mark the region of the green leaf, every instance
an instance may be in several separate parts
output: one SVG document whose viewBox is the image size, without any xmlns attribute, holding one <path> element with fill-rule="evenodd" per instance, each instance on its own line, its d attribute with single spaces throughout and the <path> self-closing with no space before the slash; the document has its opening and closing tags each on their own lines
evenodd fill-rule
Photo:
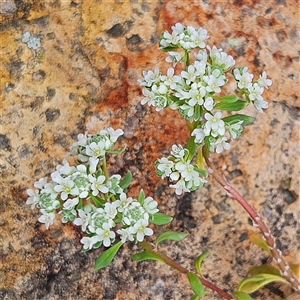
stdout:
<svg viewBox="0 0 300 300">
<path fill-rule="evenodd" d="M 145 194 L 143 190 L 144 189 L 141 189 L 138 197 L 138 202 L 142 205 L 144 202 L 145 198 Z"/>
<path fill-rule="evenodd" d="M 280 271 L 276 268 L 270 265 L 265 265 L 267 264 L 263 265 L 251 267 L 249 271 L 252 276 L 262 274 L 262 273 L 276 275 L 281 277 Z"/>
<path fill-rule="evenodd" d="M 266 242 L 262 237 L 260 233 L 255 232 L 251 230 L 249 230 L 248 233 L 248 237 L 251 242 L 259 247 L 265 251 L 269 253 L 270 253 L 270 251 Z"/>
<path fill-rule="evenodd" d="M 122 241 L 119 241 L 119 242 L 111 247 L 107 250 L 101 253 L 96 260 L 94 267 L 95 270 L 98 270 L 107 266 L 108 266 L 113 259 L 116 254 L 121 246 L 122 246 Z"/>
<path fill-rule="evenodd" d="M 203 253 L 196 258 L 194 263 L 195 267 L 196 270 L 199 275 L 202 275 L 201 270 L 201 266 L 204 259 L 209 256 L 209 251 L 204 251 Z"/>
<path fill-rule="evenodd" d="M 172 221 L 173 219 L 172 217 L 165 215 L 161 213 L 154 213 L 156 214 L 152 215 L 151 222 L 152 223 L 156 225 L 164 225 Z"/>
<path fill-rule="evenodd" d="M 252 123 L 255 119 L 255 118 L 246 115 L 240 114 L 235 114 L 235 115 L 224 117 L 222 120 L 227 123 L 233 124 L 239 121 L 243 121 L 242 125 L 245 126 Z"/>
<path fill-rule="evenodd" d="M 249 295 L 246 293 L 240 291 L 236 291 L 238 292 L 235 292 L 232 294 L 235 298 L 237 300 L 253 300 L 253 298 Z"/>
<path fill-rule="evenodd" d="M 79 202 L 76 207 L 77 210 L 78 208 L 78 210 L 83 208 L 83 205 L 82 198 L 79 198 Z"/>
<path fill-rule="evenodd" d="M 120 184 L 119 184 L 122 189 L 126 189 L 130 184 L 132 180 L 132 173 L 129 171 L 128 171 L 124 178 L 120 181 Z"/>
<path fill-rule="evenodd" d="M 169 232 L 165 232 L 159 236 L 156 240 L 156 245 L 157 245 L 161 242 L 167 240 L 179 241 L 183 239 L 188 235 L 186 234 L 181 232 L 177 232 L 167 231 Z"/>
<path fill-rule="evenodd" d="M 146 260 L 150 260 L 161 261 L 163 262 L 162 258 L 158 255 L 156 253 L 147 251 L 142 251 L 144 252 L 137 253 L 132 255 L 131 257 L 134 261 L 138 261 L 138 262 Z"/>
<path fill-rule="evenodd" d="M 188 272 L 187 275 L 189 282 L 194 293 L 199 297 L 203 297 L 205 292 L 204 289 L 203 285 L 197 275 L 193 274 L 195 273 Z"/>
<path fill-rule="evenodd" d="M 165 48 L 161 47 L 160 49 L 164 52 L 170 52 L 175 50 L 179 48 L 178 46 L 171 46 L 167 47 L 163 47 Z"/>
<path fill-rule="evenodd" d="M 212 97 L 216 100 L 224 103 L 233 103 L 237 101 L 238 99 L 239 98 L 235 95 L 227 95 L 229 96 L 219 97 Z"/>
<path fill-rule="evenodd" d="M 97 208 L 103 207 L 103 205 L 105 202 L 104 200 L 98 197 L 92 195 L 92 193 L 89 193 L 89 197 L 93 200 L 94 203 Z"/>
<path fill-rule="evenodd" d="M 224 110 L 231 111 L 238 111 L 244 108 L 248 105 L 248 102 L 246 101 L 237 101 L 233 103 L 219 103 L 214 106 L 214 109 Z"/>
<path fill-rule="evenodd" d="M 192 160 L 192 159 L 194 155 L 196 150 L 196 146 L 195 141 L 194 143 L 195 137 L 193 136 L 191 136 L 188 141 L 186 145 L 185 144 L 185 148 L 189 150 L 189 153 L 187 159 L 188 161 Z"/>
<path fill-rule="evenodd" d="M 238 287 L 238 291 L 241 291 L 247 293 L 252 293 L 271 282 L 280 282 L 287 283 L 287 282 L 283 277 L 274 275 L 272 274 L 266 274 L 262 273 L 258 275 L 252 276 L 241 281 Z"/>
</svg>

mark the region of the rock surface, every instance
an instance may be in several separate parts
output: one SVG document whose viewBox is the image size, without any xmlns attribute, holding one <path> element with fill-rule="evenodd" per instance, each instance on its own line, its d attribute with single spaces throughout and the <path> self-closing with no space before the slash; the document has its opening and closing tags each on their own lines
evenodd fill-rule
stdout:
<svg viewBox="0 0 300 300">
<path fill-rule="evenodd" d="M 148 195 L 153 195 L 160 204 L 160 210 L 175 217 L 168 230 L 181 230 L 189 234 L 184 243 L 166 244 L 162 247 L 184 266 L 192 267 L 194 257 L 207 248 L 211 254 L 204 264 L 205 276 L 226 290 L 233 291 L 250 266 L 268 262 L 268 257 L 248 240 L 248 231 L 252 229 L 247 216 L 239 206 L 225 195 L 224 191 L 211 179 L 202 190 L 176 198 L 165 182 L 155 176 L 153 161 L 167 152 L 175 141 L 184 144 L 188 134 L 185 124 L 174 111 L 156 112 L 140 105 L 141 90 L 137 83 L 143 71 L 157 67 L 166 68 L 165 55 L 158 50 L 159 35 L 177 22 L 207 29 L 210 36 L 209 44 L 221 47 L 235 57 L 237 66 L 247 66 L 256 77 L 264 70 L 273 81 L 273 86 L 264 93 L 270 107 L 262 115 L 251 108 L 246 111 L 257 119 L 232 146 L 231 150 L 215 159 L 239 192 L 246 197 L 269 225 L 288 262 L 297 262 L 299 227 L 299 108 L 299 18 L 299 4 L 297 0 L 251 1 L 193 1 L 171 0 L 59 1 L 7 0 L 0 3 L 1 79 L 1 123 L 0 142 L 2 179 L 0 209 L 0 299 L 79 299 L 83 300 L 92 299 L 189 299 L 191 295 L 186 278 L 162 264 L 151 262 L 135 263 L 129 257 L 138 247 L 127 246 L 108 268 L 97 272 L 92 269 L 99 250 L 81 254 L 80 231 L 71 225 L 63 225 L 58 221 L 48 230 L 37 221 L 38 213 L 26 205 L 26 189 L 32 188 L 34 181 L 51 173 L 64 156 L 78 134 L 87 131 L 94 133 L 105 127 L 123 128 L 125 135 L 120 141 L 128 147 L 122 160 L 116 160 L 111 170 L 125 173 L 130 168 L 135 179 L 130 190 L 134 197 L 142 187 Z M 273 283 L 253 295 L 254 299 L 284 299 L 293 292 L 290 288 Z M 22 36 L 26 31 L 40 42 L 40 46 L 35 49 L 22 41 Z M 203 299 L 219 299 L 211 294 Z"/>
</svg>

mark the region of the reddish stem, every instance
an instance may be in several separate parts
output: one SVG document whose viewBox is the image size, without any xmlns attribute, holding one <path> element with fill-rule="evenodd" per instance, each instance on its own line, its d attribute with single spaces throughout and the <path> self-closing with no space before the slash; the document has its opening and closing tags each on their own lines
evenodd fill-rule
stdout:
<svg viewBox="0 0 300 300">
<path fill-rule="evenodd" d="M 257 213 L 249 203 L 230 185 L 224 175 L 221 175 L 215 168 L 213 164 L 212 160 L 209 156 L 209 153 L 206 147 L 203 147 L 203 156 L 205 160 L 208 167 L 208 171 L 226 191 L 227 195 L 238 202 L 244 209 L 248 213 L 252 220 L 254 226 L 259 228 L 267 244 L 274 261 L 278 266 L 280 270 L 282 276 L 284 276 L 294 290 L 300 294 L 300 284 L 299 280 L 293 273 L 289 265 L 285 262 L 283 258 L 282 253 L 276 246 L 275 239 L 266 225 L 261 219 Z"/>
<path fill-rule="evenodd" d="M 158 251 L 153 249 L 153 248 L 148 242 L 144 241 L 139 244 L 147 251 L 152 252 L 159 256 L 163 262 L 177 270 L 181 273 L 186 274 L 190 271 L 189 270 L 185 268 L 168 256 Z M 194 274 L 197 275 L 199 279 L 202 283 L 204 285 L 213 291 L 215 295 L 216 294 L 228 300 L 234 300 L 233 296 L 221 289 L 217 286 L 208 280 L 198 274 Z"/>
</svg>

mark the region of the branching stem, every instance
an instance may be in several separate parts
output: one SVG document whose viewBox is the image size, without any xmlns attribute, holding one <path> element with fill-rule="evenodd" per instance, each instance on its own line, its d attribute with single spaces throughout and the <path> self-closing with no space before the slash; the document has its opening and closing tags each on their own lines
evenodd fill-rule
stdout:
<svg viewBox="0 0 300 300">
<path fill-rule="evenodd" d="M 189 270 L 185 268 L 168 256 L 153 248 L 150 243 L 149 243 L 144 240 L 144 241 L 139 244 L 147 251 L 155 253 L 163 262 L 175 269 L 181 273 L 186 274 L 190 271 Z M 228 293 L 221 289 L 217 286 L 208 280 L 198 274 L 196 274 L 203 285 L 210 289 L 216 294 L 220 296 L 225 299 L 232 300 L 235 298 Z"/>
<path fill-rule="evenodd" d="M 257 213 L 249 203 L 230 185 L 224 175 L 222 175 L 218 172 L 214 166 L 213 162 L 209 155 L 208 149 L 205 147 L 203 147 L 203 156 L 205 160 L 208 167 L 208 171 L 226 191 L 227 195 L 238 202 L 244 209 L 248 213 L 252 220 L 254 226 L 259 228 L 267 244 L 274 261 L 278 266 L 280 270 L 281 274 L 290 284 L 292 288 L 300 294 L 300 284 L 299 280 L 293 273 L 289 265 L 285 262 L 281 251 L 276 247 L 275 239 L 266 225 L 261 219 Z"/>
</svg>

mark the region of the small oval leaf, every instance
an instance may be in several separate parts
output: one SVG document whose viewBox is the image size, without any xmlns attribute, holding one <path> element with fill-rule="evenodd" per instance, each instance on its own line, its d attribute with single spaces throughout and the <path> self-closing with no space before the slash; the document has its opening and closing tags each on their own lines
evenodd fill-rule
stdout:
<svg viewBox="0 0 300 300">
<path fill-rule="evenodd" d="M 152 215 L 151 222 L 152 223 L 156 225 L 164 225 L 172 221 L 173 219 L 172 217 L 165 215 L 161 213 L 154 213 L 156 214 Z"/>
<path fill-rule="evenodd" d="M 237 122 L 239 121 L 243 121 L 242 126 L 245 126 L 252 123 L 253 122 L 255 118 L 246 115 L 240 114 L 236 114 L 234 115 L 225 117 L 222 119 L 224 122 L 232 124 Z"/>
<path fill-rule="evenodd" d="M 255 232 L 251 230 L 249 230 L 248 233 L 249 240 L 254 244 L 256 245 L 265 251 L 269 253 L 270 253 L 270 251 L 266 242 L 262 237 L 260 233 Z"/>
<path fill-rule="evenodd" d="M 181 232 L 177 232 L 167 231 L 169 232 L 165 232 L 159 236 L 156 240 L 156 245 L 157 245 L 161 242 L 167 240 L 179 241 L 183 239 L 188 235 L 186 234 Z"/>
<path fill-rule="evenodd" d="M 226 95 L 228 96 L 218 97 L 212 97 L 216 100 L 224 103 L 233 103 L 237 101 L 238 99 L 237 95 Z"/>
<path fill-rule="evenodd" d="M 265 285 L 272 282 L 280 282 L 287 283 L 287 281 L 283 278 L 282 277 L 271 274 L 260 274 L 245 279 L 241 281 L 238 287 L 238 291 L 241 291 L 247 293 L 252 293 L 256 291 Z"/>
<path fill-rule="evenodd" d="M 238 111 L 244 108 L 248 105 L 248 102 L 246 101 L 240 101 L 240 100 L 233 103 L 220 103 L 216 104 L 214 108 L 217 109 L 221 110 L 234 111 Z"/>
<path fill-rule="evenodd" d="M 132 173 L 129 171 L 128 171 L 124 178 L 120 181 L 120 184 L 119 184 L 122 189 L 126 189 L 130 184 L 132 180 Z"/>
<path fill-rule="evenodd" d="M 134 261 L 138 261 L 138 262 L 142 261 L 147 260 L 163 261 L 158 255 L 152 252 L 147 251 L 143 251 L 145 252 L 142 252 L 131 255 L 131 257 Z"/>
<path fill-rule="evenodd" d="M 188 279 L 192 289 L 196 296 L 201 297 L 203 297 L 205 292 L 204 289 L 203 285 L 197 275 L 193 274 L 195 273 L 188 272 L 187 275 Z"/>
<path fill-rule="evenodd" d="M 110 264 L 116 254 L 121 246 L 122 246 L 122 241 L 119 241 L 118 243 L 111 247 L 107 250 L 101 253 L 96 260 L 94 267 L 95 270 L 98 270 L 105 267 Z"/>
</svg>

